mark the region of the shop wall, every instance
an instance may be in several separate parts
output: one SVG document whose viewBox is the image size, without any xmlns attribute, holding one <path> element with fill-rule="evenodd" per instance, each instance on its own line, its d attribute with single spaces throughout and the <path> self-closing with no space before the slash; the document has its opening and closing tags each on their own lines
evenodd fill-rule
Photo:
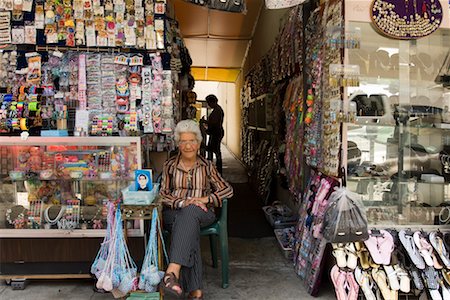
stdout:
<svg viewBox="0 0 450 300">
<path fill-rule="evenodd" d="M 256 64 L 269 50 L 273 44 L 275 39 L 278 34 L 281 27 L 284 23 L 290 9 L 269 10 L 263 7 L 256 26 L 255 31 L 248 54 L 245 61 L 243 71 L 244 75 L 248 73 L 252 66 Z"/>
</svg>

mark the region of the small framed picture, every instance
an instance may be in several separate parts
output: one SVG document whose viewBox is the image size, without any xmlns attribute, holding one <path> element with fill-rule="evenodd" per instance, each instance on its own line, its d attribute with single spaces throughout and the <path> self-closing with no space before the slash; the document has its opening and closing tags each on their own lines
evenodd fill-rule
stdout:
<svg viewBox="0 0 450 300">
<path fill-rule="evenodd" d="M 152 182 L 152 170 L 135 170 L 135 179 L 136 191 L 151 191 L 153 187 Z"/>
</svg>

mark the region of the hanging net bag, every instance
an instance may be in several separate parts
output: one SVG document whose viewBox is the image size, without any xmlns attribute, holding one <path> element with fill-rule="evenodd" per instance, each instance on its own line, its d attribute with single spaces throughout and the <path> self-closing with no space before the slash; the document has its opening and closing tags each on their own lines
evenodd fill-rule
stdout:
<svg viewBox="0 0 450 300">
<path fill-rule="evenodd" d="M 324 224 L 324 238 L 330 242 L 335 243 L 342 243 L 360 241 L 368 239 L 368 226 L 364 208 L 358 195 L 348 190 L 344 187 L 334 187 L 335 191 L 329 196 L 329 206 L 326 210 Z"/>
<path fill-rule="evenodd" d="M 139 280 L 139 289 L 144 290 L 147 292 L 155 292 L 158 285 L 164 276 L 164 272 L 159 270 L 158 265 L 158 247 L 157 240 L 158 234 L 161 236 L 162 246 L 166 260 L 168 261 L 167 253 L 166 252 L 164 243 L 164 239 L 162 238 L 162 234 L 160 222 L 158 214 L 158 210 L 154 207 L 152 214 L 152 220 L 151 224 L 149 240 L 147 245 Z"/>
<path fill-rule="evenodd" d="M 115 211 L 114 204 L 108 201 L 107 212 L 108 210 L 107 219 L 107 224 L 106 233 L 96 257 L 93 262 L 90 271 L 98 280 L 105 266 L 108 255 L 108 251 L 112 234 L 112 232 L 114 225 L 114 215 Z"/>
<path fill-rule="evenodd" d="M 106 291 L 110 291 L 115 298 L 121 298 L 131 291 L 136 290 L 137 286 L 137 268 L 129 252 L 123 233 L 123 227 L 120 207 L 117 207 L 115 215 L 115 220 L 109 245 L 108 254 L 104 269 L 97 282 L 97 288 L 102 288 Z"/>
</svg>

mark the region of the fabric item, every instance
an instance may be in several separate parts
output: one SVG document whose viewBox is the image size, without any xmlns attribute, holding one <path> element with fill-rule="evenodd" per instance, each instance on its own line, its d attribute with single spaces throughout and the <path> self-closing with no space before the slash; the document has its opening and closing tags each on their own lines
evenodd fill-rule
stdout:
<svg viewBox="0 0 450 300">
<path fill-rule="evenodd" d="M 200 156 L 197 157 L 196 163 L 192 169 L 187 172 L 180 165 L 180 155 L 171 158 L 164 164 L 163 169 L 160 191 L 160 195 L 164 204 L 173 208 L 177 208 L 180 202 L 188 197 L 205 197 L 209 195 L 215 207 L 221 207 L 223 198 L 229 198 L 233 196 L 233 190 L 230 184 L 224 180 L 211 162 Z"/>
<path fill-rule="evenodd" d="M 267 9 L 279 9 L 291 7 L 301 4 L 305 2 L 305 0 L 265 0 L 265 5 Z"/>
<path fill-rule="evenodd" d="M 169 257 L 170 263 L 176 263 L 182 266 L 181 270 L 180 283 L 184 291 L 189 292 L 203 288 L 202 281 L 202 264 L 200 246 L 200 228 L 212 224 L 215 220 L 215 214 L 213 209 L 211 208 L 206 212 L 194 205 L 190 205 L 178 210 L 165 209 L 163 213 L 165 226 L 170 230 L 172 234 L 171 238 L 170 253 Z"/>
</svg>

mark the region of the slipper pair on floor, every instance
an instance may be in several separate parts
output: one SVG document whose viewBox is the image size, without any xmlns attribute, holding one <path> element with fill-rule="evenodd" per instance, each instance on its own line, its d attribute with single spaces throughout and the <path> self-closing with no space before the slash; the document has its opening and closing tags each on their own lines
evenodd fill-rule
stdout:
<svg viewBox="0 0 450 300">
<path fill-rule="evenodd" d="M 333 252 L 332 252 L 336 259 L 337 268 L 338 267 L 342 269 L 347 268 L 352 269 L 352 270 L 356 268 L 358 259 L 357 253 L 355 247 L 356 246 L 352 243 L 345 243 L 347 244 L 339 243 L 334 243 L 332 244 L 333 248 Z"/>
<path fill-rule="evenodd" d="M 348 272 L 341 270 L 336 264 L 331 270 L 330 275 L 335 288 L 335 292 L 338 300 L 357 300 L 359 292 L 359 286 L 355 279 L 353 272 Z"/>
</svg>

